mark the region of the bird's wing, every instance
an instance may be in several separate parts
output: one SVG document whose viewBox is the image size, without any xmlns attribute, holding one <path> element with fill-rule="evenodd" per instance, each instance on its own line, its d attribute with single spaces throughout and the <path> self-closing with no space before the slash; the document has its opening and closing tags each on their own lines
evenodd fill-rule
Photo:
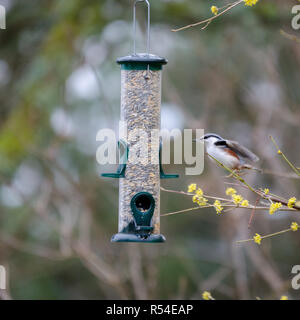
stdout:
<svg viewBox="0 0 300 320">
<path fill-rule="evenodd" d="M 226 140 L 226 145 L 240 156 L 246 159 L 248 159 L 251 161 L 256 162 L 260 159 L 255 154 L 245 147 L 241 145 L 237 142 L 236 141 Z"/>
</svg>

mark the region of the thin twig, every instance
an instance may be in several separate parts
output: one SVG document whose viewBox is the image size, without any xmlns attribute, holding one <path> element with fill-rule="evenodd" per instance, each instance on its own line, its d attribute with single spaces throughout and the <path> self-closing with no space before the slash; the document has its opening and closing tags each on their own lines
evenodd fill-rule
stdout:
<svg viewBox="0 0 300 320">
<path fill-rule="evenodd" d="M 272 136 L 271 135 L 269 136 L 271 140 L 277 149 L 278 152 L 284 159 L 296 174 L 300 177 L 300 173 L 297 169 L 288 159 L 283 152 L 282 152 Z"/>
<path fill-rule="evenodd" d="M 269 175 L 277 176 L 279 177 L 291 179 L 298 179 L 300 178 L 297 174 L 293 173 L 276 172 L 268 170 L 264 170 L 263 169 L 262 174 Z M 297 169 L 299 170 L 298 167 Z"/>
<path fill-rule="evenodd" d="M 290 40 L 292 40 L 296 42 L 300 43 L 300 38 L 299 38 L 296 36 L 288 33 L 281 29 L 280 32 L 280 34 L 289 39 Z"/>
<path fill-rule="evenodd" d="M 263 236 L 261 236 L 261 239 L 263 239 L 278 235 L 284 233 L 291 231 L 293 230 L 290 228 L 288 229 L 282 230 L 278 232 L 273 233 Z M 251 241 L 255 241 L 254 240 L 253 238 L 249 239 L 236 241 L 236 243 L 242 243 Z"/>
<path fill-rule="evenodd" d="M 177 211 L 164 214 L 161 215 L 161 217 L 164 216 L 168 216 L 177 214 L 186 212 L 199 209 L 203 208 L 212 207 L 210 206 L 201 206 L 203 207 L 197 206 L 199 207 L 195 207 L 182 210 Z"/>
<path fill-rule="evenodd" d="M 266 206 L 256 207 L 252 205 L 247 206 L 241 206 L 233 204 L 222 204 L 221 202 L 222 207 L 231 208 L 233 209 L 238 208 L 246 209 L 251 210 L 255 209 L 256 210 L 269 210 L 269 207 Z M 161 217 L 166 216 L 168 216 L 183 213 L 199 209 L 208 208 L 214 207 L 213 203 L 209 205 L 194 207 L 177 211 L 164 214 L 161 214 Z M 293 208 L 281 208 L 276 211 L 297 211 Z"/>
<path fill-rule="evenodd" d="M 178 191 L 174 190 L 166 189 L 162 187 L 160 187 L 161 190 L 166 192 L 173 193 L 181 194 L 191 196 L 195 195 L 194 194 L 185 192 L 183 191 Z M 219 197 L 209 196 L 204 194 L 203 197 L 210 199 L 225 201 L 229 201 L 229 199 L 227 199 Z"/>
<path fill-rule="evenodd" d="M 251 214 L 248 224 L 248 225 L 249 230 L 254 216 L 254 215 L 257 205 L 260 199 L 260 196 L 258 196 L 255 203 L 255 206 L 252 211 Z"/>
<path fill-rule="evenodd" d="M 241 208 L 253 210 L 269 210 L 269 206 L 263 206 L 257 207 L 258 201 L 256 201 L 255 205 L 242 206 L 235 204 L 233 204 L 233 200 L 221 198 L 219 197 L 215 197 L 204 195 L 202 197 L 209 198 L 221 201 L 225 201 L 225 203 L 221 203 L 222 207 L 225 207 L 229 209 L 225 210 L 224 211 L 224 212 L 228 212 L 236 208 Z M 208 205 L 194 207 L 185 209 L 164 214 L 160 215 L 162 216 L 160 217 L 173 215 L 187 212 L 203 208 L 209 208 L 214 207 L 214 204 L 206 204 Z M 283 205 L 287 206 L 287 202 L 285 199 L 283 200 L 278 199 L 276 195 L 273 195 L 267 196 L 262 192 L 259 190 L 255 190 L 255 191 L 258 196 L 258 200 L 259 199 L 263 197 L 267 199 L 272 203 L 271 199 L 272 200 L 277 202 L 281 202 Z M 194 194 L 181 191 L 172 190 L 161 187 L 161 190 L 166 192 L 186 195 L 191 196 L 195 195 Z M 292 207 L 294 208 L 286 208 L 288 207 L 278 209 L 277 211 L 299 211 L 300 209 L 296 206 Z M 249 220 L 250 224 L 251 220 Z M 253 216 L 253 211 L 252 214 Z"/>
<path fill-rule="evenodd" d="M 211 22 L 220 16 L 224 14 L 236 6 L 243 2 L 244 2 L 244 0 L 240 0 L 238 1 L 227 5 L 229 5 L 227 8 L 216 15 L 212 16 L 212 17 L 202 21 L 185 26 L 180 28 L 174 29 L 172 29 L 172 32 L 176 32 L 180 31 L 193 27 L 203 24 L 207 24 L 202 28 L 202 30 L 206 28 Z"/>
</svg>

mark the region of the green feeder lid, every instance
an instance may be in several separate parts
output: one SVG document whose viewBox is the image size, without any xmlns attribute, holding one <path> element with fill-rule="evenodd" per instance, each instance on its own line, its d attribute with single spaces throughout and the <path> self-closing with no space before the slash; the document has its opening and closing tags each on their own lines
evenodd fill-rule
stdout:
<svg viewBox="0 0 300 320">
<path fill-rule="evenodd" d="M 122 69 L 129 70 L 147 70 L 149 66 L 150 71 L 151 70 L 160 70 L 162 69 L 162 65 L 167 64 L 167 60 L 164 58 L 156 55 L 150 54 L 143 53 L 139 54 L 131 55 L 123 57 L 117 59 L 117 63 L 120 64 Z"/>
</svg>

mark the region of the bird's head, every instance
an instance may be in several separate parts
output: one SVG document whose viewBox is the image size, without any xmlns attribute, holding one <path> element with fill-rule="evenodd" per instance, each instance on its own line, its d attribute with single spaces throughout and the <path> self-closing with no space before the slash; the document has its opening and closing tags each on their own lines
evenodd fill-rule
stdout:
<svg viewBox="0 0 300 320">
<path fill-rule="evenodd" d="M 208 133 L 206 134 L 199 139 L 194 139 L 194 141 L 199 142 L 205 142 L 206 145 L 211 145 L 215 143 L 216 141 L 220 141 L 224 139 L 220 136 L 216 134 L 212 133 Z"/>
</svg>

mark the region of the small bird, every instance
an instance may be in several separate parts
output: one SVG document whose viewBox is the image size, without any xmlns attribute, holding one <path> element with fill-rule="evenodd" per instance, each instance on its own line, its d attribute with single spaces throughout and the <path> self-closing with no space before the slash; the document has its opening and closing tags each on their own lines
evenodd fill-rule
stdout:
<svg viewBox="0 0 300 320">
<path fill-rule="evenodd" d="M 250 169 L 259 170 L 259 169 L 253 167 L 246 162 L 248 161 L 256 162 L 260 159 L 256 155 L 245 147 L 239 144 L 238 142 L 224 139 L 220 136 L 216 134 L 212 133 L 208 133 L 199 139 L 194 139 L 194 141 L 204 141 L 207 153 L 227 167 L 232 170 Z"/>
</svg>

